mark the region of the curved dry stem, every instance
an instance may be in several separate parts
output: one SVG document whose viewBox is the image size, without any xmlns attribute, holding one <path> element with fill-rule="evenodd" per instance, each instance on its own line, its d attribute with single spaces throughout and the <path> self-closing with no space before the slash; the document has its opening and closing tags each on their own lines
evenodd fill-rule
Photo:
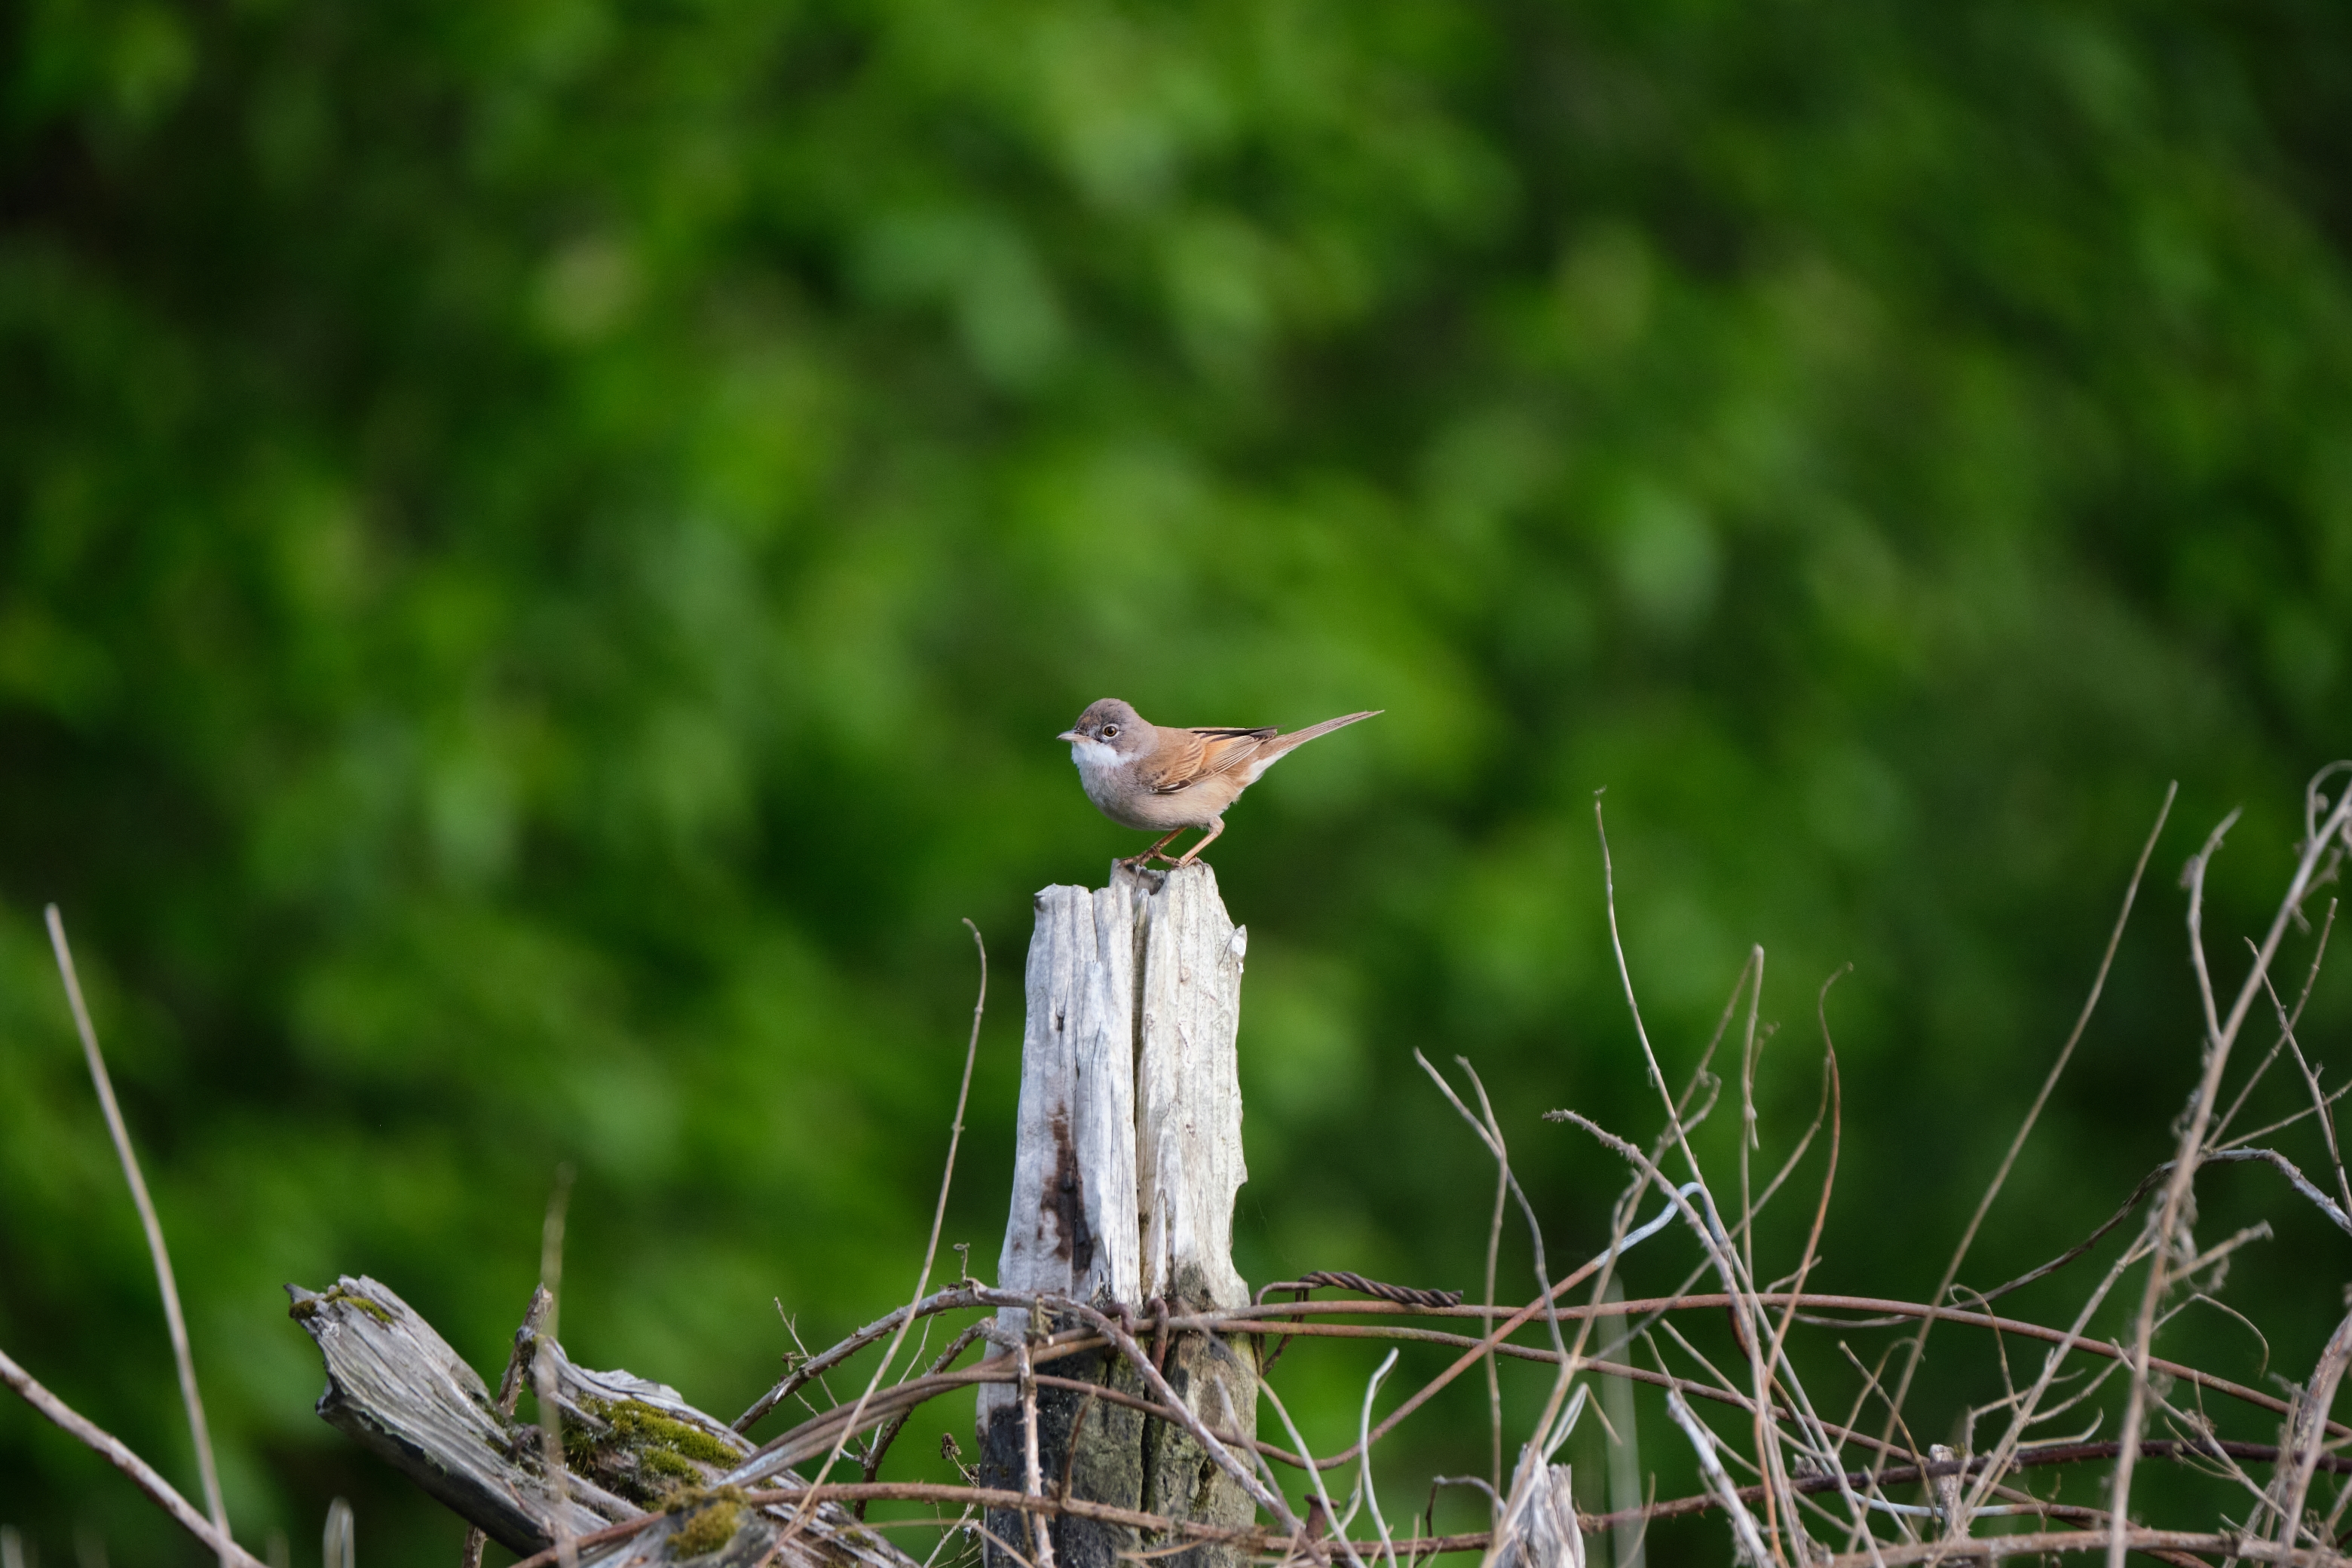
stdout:
<svg viewBox="0 0 2352 1568">
<path fill-rule="evenodd" d="M 564 1234 L 574 1169 L 568 1162 L 558 1165 L 543 1220 L 540 1285 L 546 1298 L 541 1331 L 531 1345 L 531 1368 L 534 1394 L 541 1414 L 541 1482 L 550 1503 L 555 1557 L 563 1568 L 572 1568 L 577 1560 L 573 1528 L 560 1505 L 568 1493 L 556 1376 L 552 1360 L 541 1351 L 559 1337 Z"/>
<path fill-rule="evenodd" d="M 1371 1409 L 1380 1387 L 1395 1365 L 1401 1352 L 1392 1348 L 1370 1378 L 1360 1410 L 1359 1429 L 1360 1471 L 1360 1488 L 1379 1534 L 1384 1558 L 1389 1568 L 1396 1568 L 1396 1555 L 1391 1532 L 1381 1511 L 1370 1468 L 1370 1454 L 1371 1445 L 1370 1436 Z"/>
<path fill-rule="evenodd" d="M 927 1317 L 948 1311 L 975 1308 L 982 1303 L 968 1285 L 960 1285 L 933 1294 L 910 1307 L 900 1307 L 864 1326 L 833 1346 L 804 1360 L 732 1423 L 733 1429 L 741 1433 L 772 1412 L 775 1406 L 866 1348 L 890 1336 L 908 1317 Z"/>
<path fill-rule="evenodd" d="M 2145 872 L 2177 796 L 2179 784 L 2169 783 L 2156 819 L 2139 853 L 2090 989 L 2071 1030 L 1969 1219 L 1931 1299 L 1939 1302 L 1947 1298 L 1983 1224 L 2095 1014 L 2131 914 Z M 1898 1416 L 1922 1359 L 1933 1321 L 1923 1321 L 1912 1342 L 1900 1377 L 1889 1403 L 1889 1431 Z"/>
<path fill-rule="evenodd" d="M 988 975 L 984 942 L 975 924 L 966 918 L 963 922 L 971 932 L 979 962 L 979 981 L 967 1048 L 942 1177 L 923 1260 L 912 1296 L 885 1353 L 841 1430 L 841 1434 L 812 1483 L 822 1485 L 887 1374 L 923 1300 L 936 1257 L 956 1163 L 985 1005 Z M 800 1533 L 814 1510 L 801 1510 L 774 1546 L 772 1555 L 780 1558 Z M 750 1478 L 739 1472 L 730 1479 L 739 1483 Z"/>
<path fill-rule="evenodd" d="M 1339 1539 L 1352 1568 L 1362 1568 L 1362 1564 L 1344 1533 L 1344 1521 L 1334 1507 L 1321 1475 L 1323 1469 L 1332 1468 L 1337 1461 L 1316 1462 L 1300 1431 L 1276 1390 L 1269 1384 L 1260 1384 L 1260 1393 L 1273 1406 L 1285 1429 L 1298 1447 L 1315 1497 L 1325 1519 L 1332 1521 L 1340 1531 Z"/>
<path fill-rule="evenodd" d="M 230 1537 L 212 1443 L 196 1379 L 188 1333 L 163 1234 L 110 1082 L 57 904 L 46 905 L 45 917 L 57 962 L 98 1098 L 142 1226 L 156 1275 L 203 1489 L 212 1526 L 224 1542 Z M 218 1550 L 224 1566 L 231 1561 L 227 1547 Z"/>
<path fill-rule="evenodd" d="M 39 1383 L 10 1357 L 0 1351 L 0 1382 L 5 1382 L 41 1415 L 103 1458 L 190 1533 L 211 1548 L 229 1568 L 265 1568 L 261 1563 L 241 1548 L 186 1500 L 163 1477 L 121 1441 L 87 1419 Z"/>
<path fill-rule="evenodd" d="M 2136 1443 L 2146 1415 L 2149 1350 L 2158 1311 L 2168 1280 L 2168 1256 L 2216 1105 L 2220 1082 L 2235 1039 L 2263 984 L 2289 923 L 2298 916 L 2304 894 L 2337 837 L 2352 827 L 2352 784 L 2347 784 L 2324 826 L 2311 837 L 2251 969 L 2224 1019 L 2217 1016 L 2216 999 L 2205 959 L 2201 928 L 2205 871 L 2236 813 L 2220 824 L 2189 866 L 2189 931 L 2192 961 L 2209 1030 L 2205 1066 L 2179 1142 L 2177 1163 L 2154 1224 L 2153 1245 L 2132 1342 L 2133 1374 L 2123 1419 L 2123 1450 L 2117 1460 L 2111 1490 L 2114 1540 L 2108 1550 L 2108 1568 L 2123 1568 L 2124 1542 Z"/>
</svg>

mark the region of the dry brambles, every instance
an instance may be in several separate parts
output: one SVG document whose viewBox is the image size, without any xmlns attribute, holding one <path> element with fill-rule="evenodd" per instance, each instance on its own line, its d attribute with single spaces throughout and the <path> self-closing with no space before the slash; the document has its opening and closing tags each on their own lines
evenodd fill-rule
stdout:
<svg viewBox="0 0 2352 1568">
<path fill-rule="evenodd" d="M 2213 830 L 2185 872 L 2189 953 L 2202 1009 L 2203 1055 L 2173 1152 L 2094 1235 L 2053 1261 L 1989 1292 L 1955 1289 L 1969 1250 L 2092 1016 L 2172 796 L 2151 830 L 2083 1009 L 1927 1302 L 1809 1291 L 1832 1190 L 1841 1132 L 1837 1063 L 1824 1017 L 1821 1110 L 1776 1172 L 1751 1172 L 1763 950 L 1754 950 L 1705 1054 L 1679 1093 L 1659 1068 L 1608 905 L 1618 973 L 1664 1126 L 1644 1146 L 1567 1109 L 1549 1113 L 1621 1158 L 1629 1173 L 1602 1253 L 1555 1277 L 1484 1084 L 1457 1058 L 1469 1100 L 1425 1058 L 1421 1065 L 1497 1163 L 1485 1305 L 1328 1273 L 1265 1287 L 1248 1308 L 1145 1320 L 1088 1302 L 996 1290 L 971 1279 L 927 1295 L 938 1229 L 911 1303 L 810 1356 L 731 1426 L 739 1433 L 878 1344 L 888 1345 L 856 1399 L 815 1412 L 718 1477 L 703 1518 L 765 1507 L 790 1520 L 763 1562 L 827 1526 L 812 1502 L 929 1504 L 928 1516 L 873 1521 L 858 1530 L 932 1532 L 932 1560 L 977 1547 L 986 1510 L 1105 1520 L 1174 1544 L 1213 1541 L 1271 1563 L 1390 1568 L 1471 1551 L 1496 1568 L 1579 1568 L 1604 1539 L 1613 1562 L 1629 1563 L 1652 1521 L 1703 1512 L 1726 1521 L 1736 1562 L 1844 1568 L 2096 1552 L 2116 1565 L 2130 1552 L 2177 1563 L 2336 1563 L 2352 1495 L 2352 1426 L 2331 1418 L 2332 1401 L 2352 1354 L 2352 1315 L 2337 1326 L 2305 1381 L 2276 1395 L 2152 1353 L 2157 1331 L 2262 1225 L 2200 1249 L 2189 1233 L 2196 1173 L 2215 1163 L 2259 1163 L 2352 1238 L 2352 1197 L 2333 1125 L 2336 1100 L 2294 1033 L 2326 952 L 2337 906 L 2305 910 L 2352 851 L 2352 763 L 2336 763 L 2309 784 L 2298 863 L 2243 978 L 2226 1000 L 2215 986 L 2203 932 L 2206 869 L 2235 816 Z M 1074 1387 L 1183 1426 L 1261 1510 L 1248 1529 L 1217 1527 L 1087 1501 L 1031 1466 L 1022 1490 L 884 1480 L 879 1474 L 890 1444 L 920 1404 L 983 1383 L 1013 1384 L 1032 1429 L 1040 1388 Z M 1290 1446 L 1243 1436 L 1193 1413 L 1160 1376 L 1156 1349 L 1187 1331 L 1258 1336 L 1266 1370 L 1296 1339 L 1387 1340 L 1455 1349 L 1445 1368 L 1373 1420 L 1395 1348 L 1370 1376 L 1354 1443 L 1314 1456 L 1272 1386 L 1264 1388 Z M 1489 1528 L 1442 1537 L 1384 1509 L 1373 1481 L 1372 1451 L 1404 1421 L 1475 1368 L 1485 1382 L 1491 1431 L 1485 1476 L 1440 1479 L 1484 1490 Z M 1631 1411 L 1621 1391 L 1635 1383 L 1660 1389 L 1701 1485 L 1688 1496 L 1646 1500 L 1620 1468 L 1608 1513 L 1578 1512 L 1559 1455 L 1599 1392 L 1601 1413 Z M 198 1511 L 150 1467 L 0 1355 L 0 1378 L 128 1476 L 227 1563 L 257 1563 L 227 1536 L 183 1334 L 174 1334 L 209 1506 Z M 1969 1413 L 1960 1446 L 1917 1443 L 1905 1413 L 1915 1375 L 1938 1325 L 1995 1349 L 2004 1394 Z M 2134 1525 L 2134 1489 L 2152 1465 L 2197 1467 L 2238 1501 L 2199 1529 Z M 1777 1279 L 1759 1273 L 1754 1223 L 1819 1142 L 1826 1153 L 1801 1255 Z M 1738 1204 L 1726 1207 L 1691 1139 L 1722 1088 L 1711 1064 L 1738 1024 Z M 2129 1240 L 2060 1325 L 1999 1314 L 1995 1300 L 2058 1273 L 2127 1225 Z M 921 1373 L 888 1377 L 911 1329 L 931 1318 L 1012 1307 L 1067 1326 L 997 1344 L 992 1315 L 961 1330 Z M 1687 1236 L 1698 1257 L 1675 1291 L 1627 1300 L 1618 1268 L 1631 1252 L 1673 1232 Z M 1549 1391 L 1507 1474 L 1500 1359 L 1549 1365 Z M 1523 1305 L 1496 1306 L 1493 1264 L 1512 1207 L 1528 1228 L 1538 1289 Z M 2285 1060 L 2308 1089 L 2302 1110 L 2266 1127 L 2233 1131 L 2257 1081 Z M 596 1558 L 666 1517 L 657 1512 L 559 1542 L 524 1564 Z M 1058 1376 L 1054 1363 L 1106 1350 L 1128 1363 L 1140 1394 Z M 2107 1466 L 2096 1505 L 2053 1501 L 2036 1479 Z M 2292 1003 L 2272 973 L 2290 928 L 2316 935 Z M 1823 1410 L 1805 1381 L 1833 1363 L 1862 1389 L 1844 1409 Z M 2259 1012 L 2269 1048 L 2223 1099 L 2237 1046 Z M 101 1098 L 104 1072 L 53 911 L 51 927 Z M 1704 1353 L 1686 1325 L 1729 1319 L 1735 1361 Z M 2286 1133 L 2317 1142 L 2329 1168 L 2315 1181 L 2278 1147 Z M 990 1537 L 1012 1562 L 1055 1568 L 1049 1532 L 1015 1544 Z M 1900 1327 L 1875 1365 L 1864 1365 L 1842 1335 Z M 2094 1338 L 2088 1325 L 2112 1300 L 2130 1327 L 2120 1339 Z M 161 1232 L 152 1233 L 156 1266 L 172 1300 Z M 126 1174 L 143 1192 L 116 1118 Z M 1370 1299 L 1309 1300 L 1320 1289 Z M 815 1460 L 809 1481 L 783 1472 Z M 832 1479 L 845 1458 L 861 1479 Z"/>
</svg>

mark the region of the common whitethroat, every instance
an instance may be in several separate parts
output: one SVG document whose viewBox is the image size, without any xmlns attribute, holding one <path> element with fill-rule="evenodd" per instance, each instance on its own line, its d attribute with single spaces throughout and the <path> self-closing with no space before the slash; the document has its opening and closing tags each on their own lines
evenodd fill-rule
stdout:
<svg viewBox="0 0 2352 1568">
<path fill-rule="evenodd" d="M 1074 727 L 1055 738 L 1068 742 L 1087 795 L 1104 815 L 1125 826 L 1163 832 L 1157 843 L 1118 864 L 1136 868 L 1156 857 L 1181 868 L 1192 864 L 1223 828 L 1223 816 L 1241 794 L 1277 761 L 1301 744 L 1384 710 L 1365 710 L 1283 733 L 1273 728 L 1174 728 L 1150 724 L 1123 700 L 1103 699 L 1087 707 Z M 1164 847 L 1188 827 L 1208 830 L 1180 859 L 1162 854 Z"/>
</svg>

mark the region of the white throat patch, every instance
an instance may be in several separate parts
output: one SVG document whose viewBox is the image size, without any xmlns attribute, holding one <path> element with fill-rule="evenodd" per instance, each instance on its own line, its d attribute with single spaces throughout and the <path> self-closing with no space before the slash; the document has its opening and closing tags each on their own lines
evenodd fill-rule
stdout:
<svg viewBox="0 0 2352 1568">
<path fill-rule="evenodd" d="M 1119 753 L 1110 744 L 1092 739 L 1077 739 L 1070 742 L 1073 761 L 1083 773 L 1097 773 L 1116 768 L 1119 761 Z"/>
</svg>

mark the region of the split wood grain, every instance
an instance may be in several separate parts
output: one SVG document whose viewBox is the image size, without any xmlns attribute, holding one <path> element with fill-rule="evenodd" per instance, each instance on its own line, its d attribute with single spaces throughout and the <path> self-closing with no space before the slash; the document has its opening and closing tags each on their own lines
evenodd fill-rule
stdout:
<svg viewBox="0 0 2352 1568">
<path fill-rule="evenodd" d="M 1213 1308 L 1248 1306 L 1250 1292 L 1231 1260 L 1232 1219 L 1238 1191 L 1245 1180 L 1237 1050 L 1241 984 L 1248 934 L 1227 915 L 1210 867 L 1197 863 L 1176 872 L 1131 874 L 1160 884 L 1139 891 L 1144 907 L 1136 1046 L 1137 1163 L 1143 1296 Z"/>
<path fill-rule="evenodd" d="M 1039 893 L 1030 953 L 1013 1191 L 997 1283 L 1004 1291 L 1064 1294 L 1107 1312 L 1137 1312 L 1139 1334 L 1161 1308 L 1172 1314 L 1247 1305 L 1248 1289 L 1231 1261 L 1232 1211 L 1244 1178 L 1236 1042 L 1246 933 L 1228 917 L 1208 865 L 1160 873 L 1115 867 L 1107 888 L 1051 887 Z M 1033 1419 L 1009 1384 L 981 1393 L 977 1413 L 986 1484 L 1019 1490 L 1026 1484 L 1028 1436 L 1034 1423 L 1043 1486 L 1053 1494 L 1205 1523 L 1246 1526 L 1255 1513 L 1250 1500 L 1181 1427 L 1067 1386 L 1037 1390 Z M 1171 1387 L 1210 1426 L 1255 1434 L 1256 1349 L 1250 1340 L 1181 1331 L 1152 1341 Z M 1110 1568 L 1148 1543 L 1131 1526 L 1070 1516 L 1042 1525 L 1017 1510 L 992 1510 L 989 1530 L 1029 1556 L 1028 1533 L 1046 1528 L 1058 1568 Z M 1139 1393 L 1140 1376 L 1108 1352 L 1066 1374 L 1116 1393 Z M 1003 1344 L 1070 1326 L 1020 1309 L 1002 1310 L 992 1336 Z M 1240 1556 L 1224 1544 L 1179 1550 L 1170 1568 L 1219 1568 Z"/>
<path fill-rule="evenodd" d="M 541 1354 L 551 1359 L 559 1408 L 586 1465 L 568 1468 L 562 1500 L 548 1494 L 536 1430 L 499 1410 L 483 1381 L 432 1327 L 391 1289 L 372 1279 L 343 1277 L 323 1293 L 289 1285 L 291 1313 L 320 1348 L 329 1379 L 318 1412 L 499 1543 L 526 1555 L 550 1548 L 559 1517 L 575 1538 L 639 1520 L 644 1527 L 620 1539 L 583 1547 L 580 1561 L 595 1568 L 646 1568 L 691 1557 L 703 1568 L 746 1568 L 768 1561 L 791 1516 L 789 1504 L 742 1507 L 713 1484 L 753 1447 L 723 1422 L 692 1406 L 674 1389 L 621 1370 L 599 1372 L 572 1364 L 559 1342 L 534 1335 L 519 1363 Z M 828 1501 L 776 1560 L 785 1568 L 916 1568 L 914 1561 L 859 1523 L 844 1506 Z M 679 1504 L 649 1520 L 648 1506 L 665 1494 Z M 785 1490 L 803 1484 L 788 1474 L 767 1483 Z M 646 1500 L 635 1502 L 614 1489 L 629 1488 Z"/>
</svg>

